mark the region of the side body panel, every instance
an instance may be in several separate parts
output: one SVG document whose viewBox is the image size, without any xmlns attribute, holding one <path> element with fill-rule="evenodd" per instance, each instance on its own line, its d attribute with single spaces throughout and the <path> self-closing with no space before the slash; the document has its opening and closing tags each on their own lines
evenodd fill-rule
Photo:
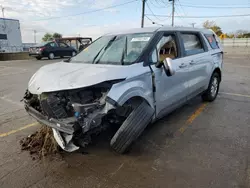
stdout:
<svg viewBox="0 0 250 188">
<path fill-rule="evenodd" d="M 130 75 L 128 75 L 127 79 L 123 81 L 113 85 L 109 92 L 107 96 L 111 98 L 112 100 L 116 101 L 118 105 L 122 105 L 128 100 L 131 98 L 136 97 L 141 97 L 145 99 L 152 108 L 154 108 L 154 99 L 152 85 L 152 75 L 149 67 L 148 66 L 144 67 L 142 63 L 138 63 L 133 65 L 133 70 Z"/>
<path fill-rule="evenodd" d="M 156 92 L 155 96 L 156 100 L 156 114 L 157 118 L 160 118 L 172 111 L 186 102 L 187 98 L 186 97 L 188 94 L 188 79 L 189 81 L 188 74 L 188 66 L 184 63 L 182 59 L 180 58 L 181 59 L 177 59 L 173 60 L 173 67 L 174 65 L 176 71 L 174 75 L 172 76 L 167 76 L 163 68 L 157 68 L 153 65 L 152 64 L 152 68 L 155 74 L 155 80 Z"/>
<path fill-rule="evenodd" d="M 194 55 L 187 57 L 185 57 L 185 61 L 187 61 L 189 65 L 189 74 L 190 78 L 189 83 L 189 90 L 188 99 L 192 98 L 202 92 L 206 90 L 211 76 L 211 72 L 213 68 L 213 63 L 212 58 L 210 54 L 210 52 L 205 52 L 203 53 Z"/>
<path fill-rule="evenodd" d="M 189 88 L 189 92 L 186 99 L 190 99 L 199 94 L 207 89 L 207 83 L 209 82 L 210 78 L 210 73 L 212 69 L 213 63 L 212 58 L 205 40 L 203 36 L 200 32 L 183 32 L 179 31 L 179 36 L 181 43 L 183 54 L 183 61 L 187 63 L 189 68 L 189 83 L 188 81 Z M 187 54 L 184 47 L 184 42 L 181 36 L 182 32 L 184 34 L 188 34 L 197 36 L 199 39 L 204 51 L 202 52 L 191 54 Z"/>
<path fill-rule="evenodd" d="M 223 50 L 220 43 L 219 44 L 219 40 L 218 42 L 217 40 L 219 48 L 215 49 L 212 49 L 210 45 L 206 39 L 205 41 L 208 47 L 210 58 L 211 56 L 211 61 L 212 61 L 211 65 L 208 69 L 208 74 L 209 74 L 208 76 L 209 78 L 206 83 L 206 88 L 208 87 L 211 76 L 215 69 L 219 68 L 219 69 L 221 72 L 222 75 L 223 58 Z M 218 37 L 217 37 L 215 33 L 214 34 L 216 39 L 216 41 Z"/>
</svg>

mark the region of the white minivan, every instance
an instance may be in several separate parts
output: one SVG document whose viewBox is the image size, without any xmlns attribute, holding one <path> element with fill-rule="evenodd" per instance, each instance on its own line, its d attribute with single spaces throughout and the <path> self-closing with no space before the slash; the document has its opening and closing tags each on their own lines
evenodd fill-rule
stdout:
<svg viewBox="0 0 250 188">
<path fill-rule="evenodd" d="M 117 130 L 110 142 L 111 147 L 118 153 L 125 153 L 146 127 L 150 123 L 154 122 L 185 103 L 190 99 L 200 94 L 203 100 L 211 102 L 216 98 L 221 80 L 222 74 L 223 52 L 213 32 L 206 29 L 187 28 L 181 27 L 161 27 L 159 28 L 143 28 L 105 35 L 99 38 L 77 55 L 68 60 L 44 66 L 35 73 L 30 80 L 24 97 L 25 107 L 28 113 L 40 122 L 52 128 L 56 140 L 63 149 L 70 152 L 85 146 L 91 142 L 92 135 L 100 132 L 111 126 Z"/>
</svg>

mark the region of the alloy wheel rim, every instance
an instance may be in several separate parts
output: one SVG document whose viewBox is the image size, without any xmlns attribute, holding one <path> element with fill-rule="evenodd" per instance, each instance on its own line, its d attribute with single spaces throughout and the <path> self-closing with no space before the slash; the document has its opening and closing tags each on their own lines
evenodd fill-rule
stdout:
<svg viewBox="0 0 250 188">
<path fill-rule="evenodd" d="M 210 90 L 212 97 L 215 97 L 216 93 L 217 95 L 218 85 L 218 81 L 217 77 L 214 77 L 213 82 L 212 80 L 211 90 Z"/>
<path fill-rule="evenodd" d="M 54 54 L 52 53 L 50 53 L 49 56 L 52 60 L 54 58 Z"/>
</svg>

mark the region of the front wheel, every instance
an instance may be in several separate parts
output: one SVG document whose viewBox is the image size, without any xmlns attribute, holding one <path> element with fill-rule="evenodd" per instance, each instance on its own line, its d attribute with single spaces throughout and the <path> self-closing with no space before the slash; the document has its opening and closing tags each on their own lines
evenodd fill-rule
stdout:
<svg viewBox="0 0 250 188">
<path fill-rule="evenodd" d="M 133 142 L 138 138 L 146 127 L 150 122 L 154 113 L 154 109 L 149 106 L 145 101 L 143 101 L 133 109 L 133 110 L 115 134 L 111 140 L 110 144 L 111 146 L 116 152 L 121 154 L 127 152 Z"/>
<path fill-rule="evenodd" d="M 215 71 L 211 77 L 210 82 L 208 88 L 202 96 L 202 99 L 205 101 L 211 102 L 215 100 L 217 96 L 219 90 L 220 82 L 220 77 L 218 73 L 216 72 Z"/>
</svg>

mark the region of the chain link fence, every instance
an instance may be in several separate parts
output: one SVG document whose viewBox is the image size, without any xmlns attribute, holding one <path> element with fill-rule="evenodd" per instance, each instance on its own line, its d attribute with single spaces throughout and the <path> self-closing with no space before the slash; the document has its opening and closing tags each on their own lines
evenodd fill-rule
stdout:
<svg viewBox="0 0 250 188">
<path fill-rule="evenodd" d="M 250 38 L 230 38 L 232 39 L 227 38 L 222 40 L 221 41 L 224 51 L 225 52 L 228 54 L 243 55 L 250 55 Z"/>
<path fill-rule="evenodd" d="M 229 46 L 230 47 L 250 47 L 250 38 L 235 38 L 229 39 L 227 38 L 222 40 L 222 45 L 225 47 Z"/>
</svg>

